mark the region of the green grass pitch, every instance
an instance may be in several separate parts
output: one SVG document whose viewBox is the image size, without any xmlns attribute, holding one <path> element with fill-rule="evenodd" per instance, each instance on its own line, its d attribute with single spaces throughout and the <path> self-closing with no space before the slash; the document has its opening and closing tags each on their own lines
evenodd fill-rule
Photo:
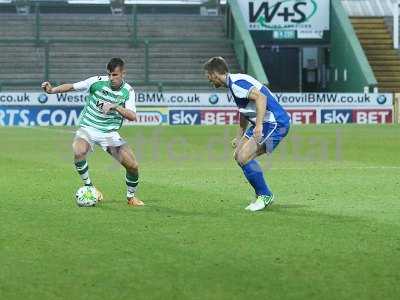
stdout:
<svg viewBox="0 0 400 300">
<path fill-rule="evenodd" d="M 124 170 L 99 148 L 89 158 L 91 178 L 105 196 L 105 202 L 94 208 L 77 208 L 73 195 L 82 182 L 73 168 L 71 150 L 72 128 L 0 128 L 0 299 L 318 299 L 397 299 L 400 292 L 400 126 L 293 126 L 287 140 L 279 146 L 273 155 L 260 159 L 270 186 L 275 193 L 277 201 L 267 212 L 251 213 L 243 209 L 254 196 L 233 158 L 229 143 L 235 132 L 236 127 L 138 127 L 122 128 L 121 133 L 138 154 L 141 169 L 139 195 L 147 205 L 143 208 L 129 208 L 125 203 Z"/>
</svg>

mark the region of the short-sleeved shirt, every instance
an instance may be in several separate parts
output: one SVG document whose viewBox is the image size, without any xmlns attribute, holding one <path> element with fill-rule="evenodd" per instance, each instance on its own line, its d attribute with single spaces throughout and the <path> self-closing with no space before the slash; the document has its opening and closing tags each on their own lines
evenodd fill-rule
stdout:
<svg viewBox="0 0 400 300">
<path fill-rule="evenodd" d="M 253 124 L 256 122 L 256 105 L 255 101 L 249 100 L 248 97 L 252 89 L 255 88 L 261 92 L 266 98 L 266 111 L 263 122 L 278 123 L 285 126 L 290 123 L 290 118 L 288 114 L 278 102 L 276 98 L 268 88 L 252 77 L 248 75 L 238 73 L 240 74 L 227 74 L 227 85 L 229 89 L 229 92 L 233 98 L 240 112 L 247 120 Z"/>
<path fill-rule="evenodd" d="M 112 90 L 108 76 L 95 76 L 74 84 L 73 85 L 74 90 L 86 92 L 89 94 L 87 98 L 85 106 L 80 115 L 78 123 L 80 127 L 91 127 L 103 132 L 117 131 L 122 126 L 123 118 L 117 111 L 112 111 L 107 114 L 104 114 L 102 107 L 105 102 L 115 103 L 116 104 L 136 112 L 135 101 L 135 93 L 132 87 L 124 81 L 122 85 L 118 90 Z"/>
</svg>

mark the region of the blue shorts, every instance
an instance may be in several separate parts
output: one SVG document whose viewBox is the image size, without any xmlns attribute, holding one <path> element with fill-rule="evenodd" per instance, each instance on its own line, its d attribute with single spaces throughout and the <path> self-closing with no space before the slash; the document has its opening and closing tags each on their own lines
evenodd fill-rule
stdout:
<svg viewBox="0 0 400 300">
<path fill-rule="evenodd" d="M 267 122 L 263 124 L 263 137 L 261 141 L 258 143 L 261 145 L 265 145 L 266 151 L 267 153 L 271 153 L 277 146 L 284 137 L 288 134 L 290 126 L 290 124 L 285 124 L 271 123 Z M 246 131 L 245 136 L 250 139 L 253 135 L 254 125 L 251 125 Z"/>
</svg>

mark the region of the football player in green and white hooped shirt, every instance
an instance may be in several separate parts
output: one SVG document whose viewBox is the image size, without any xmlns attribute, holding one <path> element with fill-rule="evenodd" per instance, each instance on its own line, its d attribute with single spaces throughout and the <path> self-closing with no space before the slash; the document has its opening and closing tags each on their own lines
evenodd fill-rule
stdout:
<svg viewBox="0 0 400 300">
<path fill-rule="evenodd" d="M 61 93 L 72 91 L 83 91 L 88 92 L 89 96 L 79 118 L 79 128 L 76 133 L 73 143 L 74 160 L 75 166 L 82 179 L 86 185 L 91 186 L 92 182 L 89 176 L 89 170 L 86 158 L 87 154 L 92 150 L 95 144 L 97 144 L 119 161 L 126 170 L 127 200 L 130 206 L 141 206 L 145 204 L 135 196 L 139 177 L 137 161 L 132 151 L 128 145 L 121 137 L 117 131 L 120 129 L 124 118 L 130 121 L 136 120 L 135 94 L 133 88 L 123 80 L 126 74 L 123 60 L 119 58 L 112 58 L 107 65 L 108 76 L 97 76 L 72 84 L 63 84 L 53 88 L 49 82 L 43 82 L 42 87 L 44 91 L 50 94 Z"/>
</svg>

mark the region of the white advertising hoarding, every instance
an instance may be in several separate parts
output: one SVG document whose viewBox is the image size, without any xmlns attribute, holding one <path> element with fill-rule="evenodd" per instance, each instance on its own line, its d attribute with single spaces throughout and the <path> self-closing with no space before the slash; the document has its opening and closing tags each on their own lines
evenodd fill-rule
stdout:
<svg viewBox="0 0 400 300">
<path fill-rule="evenodd" d="M 377 93 L 373 94 L 355 93 L 281 93 L 277 92 L 275 95 L 279 103 L 285 107 L 300 106 L 320 107 L 324 106 L 335 107 L 339 106 L 344 107 L 366 107 L 370 106 L 389 107 L 393 107 L 393 95 L 388 93 Z M 236 107 L 233 98 L 226 93 L 188 93 L 170 92 L 166 93 L 154 92 L 136 92 L 136 106 L 141 107 L 232 107 Z M 77 92 L 48 95 L 44 93 L 24 92 L 11 92 L 9 93 L 0 93 L 0 106 L 7 105 L 56 105 L 81 106 L 85 104 L 85 100 L 86 94 Z"/>
<path fill-rule="evenodd" d="M 297 31 L 298 38 L 311 38 L 322 37 L 322 32 L 330 29 L 330 0 L 244 0 L 238 2 L 247 24 L 249 30 L 291 31 Z"/>
</svg>

